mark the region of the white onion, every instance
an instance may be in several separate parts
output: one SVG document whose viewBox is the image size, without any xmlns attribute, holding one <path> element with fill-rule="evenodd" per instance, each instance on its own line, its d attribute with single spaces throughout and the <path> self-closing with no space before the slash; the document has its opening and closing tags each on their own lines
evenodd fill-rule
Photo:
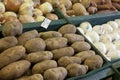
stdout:
<svg viewBox="0 0 120 80">
<path fill-rule="evenodd" d="M 43 16 L 37 16 L 35 19 L 36 22 L 40 22 L 44 20 L 46 18 Z"/>
<path fill-rule="evenodd" d="M 0 13 L 4 13 L 5 11 L 5 7 L 3 3 L 1 1 L 0 4 Z"/>
<path fill-rule="evenodd" d="M 17 14 L 11 11 L 8 11 L 3 14 L 5 18 L 6 17 L 11 16 L 17 17 Z"/>
<path fill-rule="evenodd" d="M 19 19 L 22 23 L 28 23 L 35 22 L 34 18 L 32 16 L 28 15 L 21 15 L 20 14 Z"/>
</svg>

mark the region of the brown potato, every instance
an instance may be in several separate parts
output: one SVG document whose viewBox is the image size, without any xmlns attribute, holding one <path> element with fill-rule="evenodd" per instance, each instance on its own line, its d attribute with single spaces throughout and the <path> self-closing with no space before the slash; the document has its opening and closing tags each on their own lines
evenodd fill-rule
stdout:
<svg viewBox="0 0 120 80">
<path fill-rule="evenodd" d="M 39 38 L 35 38 L 30 40 L 29 40 L 24 44 L 26 45 L 24 45 L 28 53 L 31 52 L 35 52 L 44 51 L 46 46 L 46 45 L 43 39 Z"/>
<path fill-rule="evenodd" d="M 47 49 L 48 50 L 52 50 L 62 48 L 67 46 L 67 39 L 63 37 L 57 37 L 55 38 L 50 38 L 45 40 L 46 45 Z"/>
<path fill-rule="evenodd" d="M 65 80 L 65 79 L 67 76 L 67 70 L 65 68 L 61 67 L 56 67 L 58 68 L 47 69 L 49 70 L 45 71 L 44 76 L 45 80 Z"/>
<path fill-rule="evenodd" d="M 46 39 L 56 37 L 62 37 L 62 34 L 56 31 L 46 31 L 48 32 L 43 32 L 39 33 L 39 37 L 45 40 Z"/>
<path fill-rule="evenodd" d="M 69 33 L 75 33 L 76 31 L 76 27 L 74 25 L 70 24 L 68 24 L 61 26 L 61 28 L 57 31 L 59 32 L 63 34 L 63 35 Z"/>
<path fill-rule="evenodd" d="M 25 73 L 29 68 L 31 64 L 30 63 L 29 61 L 25 60 L 19 60 L 21 61 L 14 62 L 6 66 L 0 70 L 0 80 L 14 80 L 14 79 L 19 77 Z"/>
<path fill-rule="evenodd" d="M 0 54 L 0 69 L 5 66 L 20 59 L 25 55 L 25 51 L 26 51 L 24 47 L 22 46 L 16 46 L 9 48 L 4 51 Z"/>
<path fill-rule="evenodd" d="M 30 76 L 25 76 L 18 79 L 15 80 L 43 80 L 43 76 L 40 74 L 34 74 Z"/>
<path fill-rule="evenodd" d="M 71 46 L 75 51 L 75 52 L 79 52 L 87 50 L 88 50 L 92 47 L 86 42 L 82 41 L 76 41 L 78 42 L 74 42 Z"/>
<path fill-rule="evenodd" d="M 91 70 L 92 70 L 102 67 L 103 63 L 103 58 L 102 60 L 101 56 L 97 55 L 94 55 L 90 57 L 85 60 L 84 64 L 88 66 L 90 71 Z"/>
<path fill-rule="evenodd" d="M 84 41 L 84 37 L 80 35 L 76 34 L 68 33 L 69 34 L 65 34 L 64 37 L 68 39 L 68 43 L 71 44 L 77 41 Z"/>
<path fill-rule="evenodd" d="M 32 69 L 32 73 L 35 74 L 39 73 L 42 74 L 47 70 L 51 68 L 53 68 L 57 67 L 57 62 L 53 60 L 47 60 L 40 62 L 34 65 Z"/>
<path fill-rule="evenodd" d="M 87 73 L 88 69 L 88 66 L 86 65 L 82 65 L 75 63 L 71 63 L 73 64 L 69 64 L 66 68 L 68 72 L 68 76 L 73 77 L 82 75 Z"/>
<path fill-rule="evenodd" d="M 82 62 L 86 60 L 88 58 L 96 54 L 95 53 L 93 50 L 85 50 L 87 51 L 83 51 L 76 54 L 75 56 L 81 58 L 81 60 Z"/>
<path fill-rule="evenodd" d="M 9 21 L 5 23 L 2 28 L 2 32 L 3 36 L 14 36 L 22 34 L 23 27 L 21 23 L 17 21 Z"/>
<path fill-rule="evenodd" d="M 26 32 L 22 34 L 22 35 L 18 37 L 18 44 L 20 45 L 24 45 L 26 42 L 27 41 L 34 38 L 38 37 L 38 33 L 37 30 L 33 30 Z"/>
<path fill-rule="evenodd" d="M 59 0 L 60 2 L 60 4 L 64 4 L 67 10 L 71 9 L 72 8 L 72 4 L 71 0 Z"/>
<path fill-rule="evenodd" d="M 18 39 L 17 41 L 16 37 L 12 36 L 8 36 L 8 37 L 1 38 L 0 41 L 0 52 L 4 50 L 14 46 L 18 44 Z"/>
<path fill-rule="evenodd" d="M 82 6 L 83 4 L 85 8 L 88 8 L 90 6 L 91 0 L 82 0 L 81 2 Z"/>
<path fill-rule="evenodd" d="M 45 60 L 49 60 L 53 58 L 53 56 L 52 52 L 48 51 L 40 51 L 42 52 L 37 52 L 28 54 L 26 58 L 26 60 L 31 61 L 29 62 L 35 63 Z"/>
<path fill-rule="evenodd" d="M 56 49 L 52 51 L 53 55 L 53 57 L 56 61 L 57 60 L 62 57 L 65 56 L 70 56 L 74 55 L 74 49 L 71 47 L 63 47 L 65 48 Z"/>
<path fill-rule="evenodd" d="M 58 61 L 58 65 L 63 67 L 67 67 L 68 65 L 72 63 L 76 63 L 80 64 L 81 63 L 81 59 L 78 57 L 71 56 L 73 57 L 65 56 L 63 56 L 65 57 L 61 57 Z"/>
<path fill-rule="evenodd" d="M 45 0 L 46 2 L 50 2 L 53 6 L 54 7 L 58 7 L 60 3 L 59 4 L 59 0 Z"/>
</svg>

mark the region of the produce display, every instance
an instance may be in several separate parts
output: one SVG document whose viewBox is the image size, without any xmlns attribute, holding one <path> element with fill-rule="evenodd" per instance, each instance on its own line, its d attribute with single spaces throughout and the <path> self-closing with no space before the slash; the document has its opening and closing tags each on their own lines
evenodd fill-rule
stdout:
<svg viewBox="0 0 120 80">
<path fill-rule="evenodd" d="M 93 14 L 101 14 L 115 12 L 120 11 L 120 0 L 59 0 L 60 4 L 58 7 L 58 8 L 64 15 L 68 17 L 77 16 L 81 16 Z"/>
<path fill-rule="evenodd" d="M 25 32 L 22 31 L 22 33 L 18 34 L 15 32 L 19 30 L 21 31 L 21 24 L 16 25 L 15 26 L 13 21 L 8 21 L 10 22 L 6 22 L 3 26 L 3 28 L 9 25 L 11 25 L 10 29 L 8 28 L 5 29 L 2 34 L 3 34 L 4 37 L 0 39 L 0 53 L 1 51 L 0 58 L 0 80 L 65 80 L 68 78 L 84 75 L 93 70 L 93 71 L 103 66 L 105 61 L 102 58 L 99 54 L 94 51 L 89 43 L 85 41 L 84 37 L 75 33 L 77 29 L 75 25 L 69 24 L 64 25 L 59 28 L 58 31 L 54 31 L 38 32 L 37 30 L 33 30 Z M 14 34 L 4 35 L 5 32 L 6 33 L 7 32 L 12 33 Z"/>
<path fill-rule="evenodd" d="M 38 0 L 40 1 L 36 0 L 37 1 L 33 0 L 35 1 L 31 0 L 4 0 L 0 1 L 0 24 L 3 24 L 9 21 L 14 21 L 12 20 L 16 21 L 20 21 L 22 23 L 26 23 L 39 22 L 43 21 L 46 17 L 47 18 L 51 20 L 58 20 L 58 17 L 54 12 L 53 6 L 54 8 L 53 4 L 52 6 L 52 2 L 54 2 L 53 0 L 51 3 L 49 2 L 39 3 L 42 1 Z"/>
<path fill-rule="evenodd" d="M 105 23 L 100 25 L 100 24 L 92 26 L 89 22 L 82 22 L 79 26 L 78 30 L 92 43 L 93 43 L 93 44 L 106 58 L 111 61 L 112 60 L 114 60 L 120 58 L 120 19 L 116 19 L 113 21 L 109 21 Z"/>
</svg>

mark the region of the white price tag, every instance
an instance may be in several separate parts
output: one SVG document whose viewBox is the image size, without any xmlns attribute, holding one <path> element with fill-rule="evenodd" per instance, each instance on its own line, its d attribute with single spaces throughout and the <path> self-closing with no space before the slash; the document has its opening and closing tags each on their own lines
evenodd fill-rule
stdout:
<svg viewBox="0 0 120 80">
<path fill-rule="evenodd" d="M 45 18 L 41 25 L 41 27 L 42 27 L 46 29 L 47 29 L 51 22 L 51 20 L 50 20 L 46 18 Z"/>
</svg>

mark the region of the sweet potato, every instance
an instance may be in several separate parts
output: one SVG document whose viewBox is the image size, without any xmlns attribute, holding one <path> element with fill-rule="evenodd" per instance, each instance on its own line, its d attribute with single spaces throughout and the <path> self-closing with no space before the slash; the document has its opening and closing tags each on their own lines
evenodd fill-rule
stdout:
<svg viewBox="0 0 120 80">
<path fill-rule="evenodd" d="M 88 66 L 86 65 L 82 65 L 75 63 L 71 63 L 73 64 L 69 64 L 66 68 L 68 72 L 68 76 L 73 77 L 82 75 L 87 73 L 88 69 Z"/>
<path fill-rule="evenodd" d="M 65 79 L 67 75 L 67 70 L 65 68 L 61 67 L 56 67 L 58 68 L 47 69 L 49 70 L 45 71 L 44 76 L 45 80 L 65 80 Z"/>
<path fill-rule="evenodd" d="M 67 67 L 68 65 L 72 63 L 76 63 L 80 64 L 81 62 L 81 58 L 72 56 L 73 57 L 67 56 L 63 56 L 65 57 L 61 57 L 58 61 L 58 65 L 63 67 Z"/>
<path fill-rule="evenodd" d="M 23 27 L 21 23 L 17 21 L 9 21 L 5 23 L 2 28 L 2 32 L 3 36 L 14 36 L 22 34 Z"/>
<path fill-rule="evenodd" d="M 53 57 L 56 61 L 57 60 L 62 57 L 65 56 L 70 56 L 74 55 L 74 49 L 71 47 L 63 47 L 65 48 L 56 49 L 52 51 L 53 55 Z"/>
<path fill-rule="evenodd" d="M 91 0 L 94 2 L 98 5 L 100 4 L 104 4 L 105 2 L 105 0 Z"/>
<path fill-rule="evenodd" d="M 53 56 L 52 52 L 48 51 L 40 51 L 42 52 L 37 52 L 28 54 L 26 58 L 26 60 L 31 61 L 29 62 L 35 63 L 40 62 L 44 60 L 49 60 L 53 58 Z"/>
<path fill-rule="evenodd" d="M 51 68 L 53 68 L 57 67 L 57 62 L 53 60 L 47 60 L 40 62 L 34 65 L 32 69 L 32 73 L 34 74 L 38 73 L 42 74 L 47 70 Z"/>
<path fill-rule="evenodd" d="M 12 36 L 8 36 L 8 37 L 1 38 L 0 41 L 0 52 L 4 50 L 14 46 L 18 44 L 18 39 L 17 41 L 16 37 Z"/>
<path fill-rule="evenodd" d="M 38 33 L 37 30 L 32 30 L 27 32 L 26 32 L 19 36 L 18 39 L 18 44 L 20 45 L 24 45 L 26 42 L 27 41 L 34 38 L 38 37 Z"/>
<path fill-rule="evenodd" d="M 101 5 L 99 5 L 96 7 L 100 10 L 118 10 L 111 4 L 105 4 Z"/>
<path fill-rule="evenodd" d="M 61 26 L 61 28 L 59 28 L 58 32 L 62 33 L 63 35 L 69 33 L 75 33 L 76 31 L 76 27 L 74 25 L 70 24 L 66 24 L 66 25 Z"/>
<path fill-rule="evenodd" d="M 25 51 L 26 51 L 24 47 L 22 46 L 16 46 L 9 48 L 4 51 L 0 54 L 0 69 L 5 66 L 20 59 L 25 55 Z"/>
<path fill-rule="evenodd" d="M 62 37 L 62 34 L 56 31 L 46 31 L 48 32 L 43 32 L 39 33 L 39 37 L 45 40 L 46 39 L 56 37 Z"/>
<path fill-rule="evenodd" d="M 40 74 L 34 74 L 30 76 L 25 76 L 18 79 L 15 80 L 43 80 L 43 76 Z"/>
<path fill-rule="evenodd" d="M 30 63 L 29 61 L 25 60 L 19 60 L 21 61 L 14 62 L 6 66 L 0 70 L 0 80 L 14 80 L 14 79 L 19 77 L 23 75 L 29 68 L 31 64 Z"/>
<path fill-rule="evenodd" d="M 68 39 L 68 43 L 71 44 L 77 41 L 84 41 L 84 37 L 80 35 L 76 34 L 68 33 L 69 34 L 65 34 L 64 37 Z"/>
<path fill-rule="evenodd" d="M 35 38 L 30 40 L 29 40 L 24 44 L 26 45 L 24 45 L 28 53 L 31 52 L 35 52 L 44 51 L 46 46 L 46 45 L 43 39 L 39 38 Z"/>
<path fill-rule="evenodd" d="M 105 14 L 115 12 L 117 11 L 111 10 L 101 10 L 95 13 L 100 14 Z"/>
<path fill-rule="evenodd" d="M 91 14 L 95 14 L 96 13 L 98 9 L 95 7 L 92 6 L 88 8 L 87 7 L 87 11 Z"/>
<path fill-rule="evenodd" d="M 120 10 L 120 4 L 118 3 L 112 3 L 113 6 L 118 10 Z"/>
<path fill-rule="evenodd" d="M 92 47 L 86 42 L 82 41 L 76 41 L 78 42 L 74 42 L 71 46 L 75 51 L 75 52 L 79 52 L 87 50 L 88 50 Z"/>
<path fill-rule="evenodd" d="M 46 45 L 47 49 L 48 50 L 52 50 L 62 48 L 67 46 L 67 39 L 63 37 L 57 37 L 55 38 L 50 38 L 45 40 Z"/>
</svg>

